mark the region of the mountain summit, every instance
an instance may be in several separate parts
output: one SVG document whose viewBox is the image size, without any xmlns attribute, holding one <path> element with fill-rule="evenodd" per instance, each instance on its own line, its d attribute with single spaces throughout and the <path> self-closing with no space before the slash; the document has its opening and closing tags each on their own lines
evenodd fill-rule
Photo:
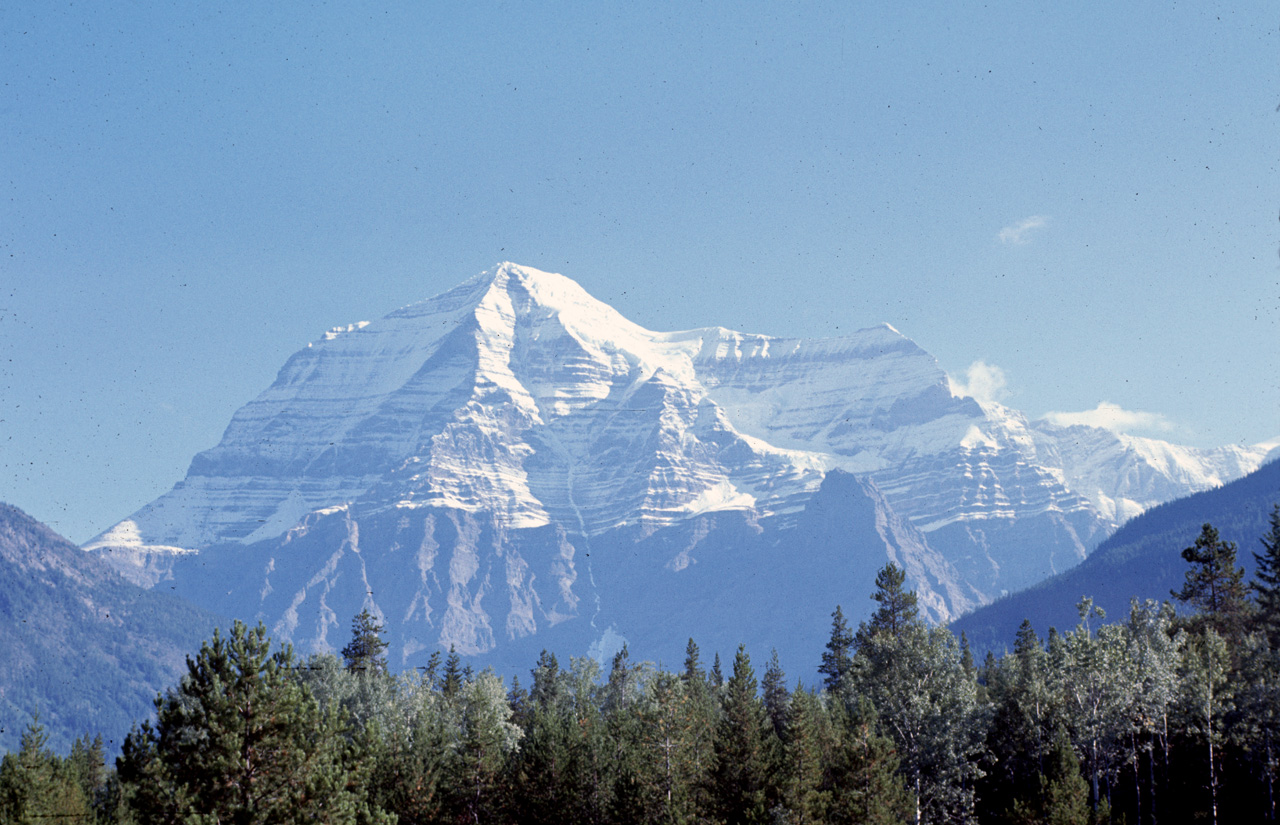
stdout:
<svg viewBox="0 0 1280 825">
<path fill-rule="evenodd" d="M 450 643 L 471 654 L 498 650 L 556 627 L 602 644 L 663 627 L 680 641 L 708 624 L 705 605 L 721 605 L 726 632 L 762 625 L 760 600 L 795 607 L 797 594 L 811 594 L 821 627 L 837 601 L 862 604 L 876 569 L 889 558 L 906 567 L 929 616 L 940 621 L 1074 564 L 1122 519 L 1148 506 L 1238 477 L 1258 466 L 1265 447 L 1194 450 L 1083 427 L 1061 428 L 1027 420 L 1015 411 L 955 395 L 932 356 L 887 324 L 833 339 L 785 339 L 715 328 L 663 333 L 637 326 L 563 276 L 505 262 L 437 296 L 372 321 L 335 328 L 290 358 L 268 390 L 236 412 L 219 445 L 196 456 L 182 483 L 87 544 L 143 586 L 162 581 L 223 613 L 262 618 L 294 642 L 321 648 L 342 645 L 329 635 L 363 607 L 385 617 L 402 660 Z"/>
</svg>

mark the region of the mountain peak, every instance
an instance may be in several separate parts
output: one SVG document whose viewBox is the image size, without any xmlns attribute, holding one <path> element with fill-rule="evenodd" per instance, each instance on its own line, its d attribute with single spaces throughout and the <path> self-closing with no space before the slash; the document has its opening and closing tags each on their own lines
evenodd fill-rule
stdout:
<svg viewBox="0 0 1280 825">
<path fill-rule="evenodd" d="M 374 555 L 416 548 L 416 562 L 401 556 L 395 578 L 416 565 L 426 594 L 445 574 L 434 560 L 443 547 L 471 548 L 448 569 L 469 582 L 483 544 L 508 566 L 456 591 L 434 592 L 435 643 L 460 641 L 479 651 L 495 645 L 499 628 L 481 626 L 500 617 L 480 607 L 480 597 L 538 568 L 538 596 L 553 624 L 596 597 L 590 559 L 620 558 L 628 542 L 671 532 L 675 571 L 691 568 L 704 530 L 713 522 L 769 531 L 791 529 L 829 470 L 840 469 L 873 479 L 890 510 L 920 531 L 981 599 L 1026 583 L 1083 556 L 1089 542 L 1114 526 L 1113 514 L 1141 509 L 1187 488 L 1189 475 L 1172 473 L 1158 451 L 1129 451 L 1104 432 L 1088 444 L 1036 431 L 1017 413 L 953 397 L 936 359 L 887 323 L 826 339 L 780 338 L 717 327 L 657 333 L 632 322 L 569 278 L 506 260 L 443 293 L 366 324 L 344 326 L 292 356 L 270 388 L 236 412 L 219 445 L 194 457 L 186 478 L 165 495 L 89 543 L 128 576 L 146 584 L 209 560 L 204 551 L 232 547 L 268 570 L 260 594 L 286 585 L 273 569 L 277 550 L 312 533 L 372 552 L 353 556 L 344 581 L 364 582 Z M 1177 461 L 1233 478 L 1262 456 L 1246 450 L 1234 457 L 1191 451 Z M 532 592 L 518 591 L 507 614 L 508 634 L 534 626 Z M 316 570 L 298 568 L 292 598 L 303 598 Z M 530 555 L 523 563 L 503 554 L 527 538 Z M 389 529 L 382 544 L 372 541 L 370 518 Z M 1038 531 L 1046 550 L 1027 552 L 1025 537 Z M 401 535 L 401 523 L 420 525 L 422 535 Z M 299 612 L 284 604 L 282 623 Z"/>
</svg>

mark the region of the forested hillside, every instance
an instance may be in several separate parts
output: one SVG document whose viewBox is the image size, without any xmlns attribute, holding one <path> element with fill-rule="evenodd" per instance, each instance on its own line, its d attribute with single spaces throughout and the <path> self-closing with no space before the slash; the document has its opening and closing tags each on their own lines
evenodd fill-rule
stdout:
<svg viewBox="0 0 1280 825">
<path fill-rule="evenodd" d="M 1128 616 L 1130 599 L 1164 601 L 1180 586 L 1186 566 L 1180 555 L 1206 522 L 1212 523 L 1224 539 L 1236 542 L 1240 548 L 1239 561 L 1248 573 L 1254 570 L 1254 553 L 1262 551 L 1257 539 L 1268 529 L 1268 518 L 1274 504 L 1280 500 L 1280 461 L 1272 461 L 1253 473 L 1221 487 L 1157 506 L 1126 523 L 1078 566 L 965 615 L 951 624 L 953 632 L 966 634 L 976 650 L 1007 650 L 1020 623 L 1028 618 L 1039 633 L 1046 634 L 1050 628 L 1066 629 L 1078 621 L 1074 605 L 1086 595 L 1114 621 Z"/>
<path fill-rule="evenodd" d="M 0 662 L 0 748 L 16 748 L 23 730 L 37 713 L 52 746 L 64 751 L 81 731 L 103 734 L 109 751 L 116 752 L 133 722 L 149 713 L 155 692 L 176 681 L 182 670 L 183 657 L 213 630 L 215 617 L 159 590 L 145 591 L 125 581 L 101 559 L 88 554 L 16 508 L 0 503 Z"/>
</svg>

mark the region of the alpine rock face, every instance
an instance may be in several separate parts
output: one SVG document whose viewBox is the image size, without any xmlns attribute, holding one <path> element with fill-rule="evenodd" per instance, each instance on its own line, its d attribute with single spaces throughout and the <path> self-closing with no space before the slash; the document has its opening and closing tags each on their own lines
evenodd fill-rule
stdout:
<svg viewBox="0 0 1280 825">
<path fill-rule="evenodd" d="M 626 639 L 666 656 L 691 635 L 730 648 L 740 641 L 820 648 L 835 604 L 859 617 L 876 570 L 890 559 L 905 567 L 929 617 L 940 622 L 1075 564 L 1120 522 L 1151 505 L 1231 480 L 1257 467 L 1269 447 L 1198 450 L 1086 428 L 1029 422 L 1017 411 L 956 396 L 932 356 L 887 324 L 836 339 L 785 339 L 714 328 L 662 334 L 634 324 L 563 276 L 505 263 L 447 292 L 374 321 L 336 328 L 289 359 L 270 388 L 235 414 L 219 445 L 194 457 L 186 477 L 168 493 L 86 544 L 139 584 L 167 586 L 224 615 L 258 618 L 305 650 L 341 648 L 349 618 L 364 607 L 383 617 L 401 666 L 442 647 L 494 658 L 578 643 L 606 653 Z"/>
</svg>

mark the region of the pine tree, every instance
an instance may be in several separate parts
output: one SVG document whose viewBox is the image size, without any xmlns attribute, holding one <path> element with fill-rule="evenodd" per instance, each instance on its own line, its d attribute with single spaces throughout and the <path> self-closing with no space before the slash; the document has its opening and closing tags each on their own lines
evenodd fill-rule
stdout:
<svg viewBox="0 0 1280 825">
<path fill-rule="evenodd" d="M 841 608 L 838 604 L 832 615 L 832 629 L 818 670 L 824 677 L 824 687 L 831 695 L 839 694 L 846 684 L 847 677 L 852 665 L 852 650 L 854 643 L 854 637 L 844 616 Z"/>
<path fill-rule="evenodd" d="M 835 825 L 900 825 L 911 820 L 917 811 L 915 800 L 899 771 L 900 761 L 893 740 L 883 734 L 873 704 L 865 697 L 860 697 L 849 711 L 840 703 L 832 704 L 832 725 L 836 738 L 824 786 L 829 798 L 825 819 Z"/>
<path fill-rule="evenodd" d="M 444 697 L 451 700 L 457 697 L 462 689 L 464 680 L 461 665 L 460 657 L 453 645 L 451 645 L 449 651 L 444 670 L 440 678 L 439 690 Z"/>
<path fill-rule="evenodd" d="M 381 637 L 384 627 L 366 608 L 352 619 L 352 639 L 342 651 L 346 668 L 354 672 L 383 673 L 387 672 L 387 662 L 385 654 L 387 644 Z"/>
<path fill-rule="evenodd" d="M 1198 630 L 1206 625 L 1231 642 L 1236 642 L 1243 635 L 1250 608 L 1247 590 L 1244 583 L 1244 571 L 1236 565 L 1237 548 L 1233 542 L 1222 541 L 1217 530 L 1206 522 L 1194 544 L 1181 552 L 1183 559 L 1194 566 L 1186 574 L 1186 580 L 1181 591 L 1170 591 L 1177 600 L 1194 608 L 1198 614 L 1192 618 L 1192 628 Z"/>
<path fill-rule="evenodd" d="M 762 734 L 766 723 L 762 704 L 757 694 L 758 684 L 744 646 L 740 646 L 735 656 L 732 675 L 725 686 L 723 709 L 716 737 L 715 765 L 710 778 L 713 809 L 718 819 L 729 825 L 753 825 L 766 822 L 766 768 Z"/>
<path fill-rule="evenodd" d="M 441 652 L 437 649 L 432 652 L 425 667 L 420 668 L 422 675 L 422 680 L 426 685 L 431 686 L 435 685 L 439 668 L 441 664 Z"/>
<path fill-rule="evenodd" d="M 699 646 L 694 642 L 693 637 L 690 637 L 687 644 L 686 651 L 686 657 L 684 663 L 684 671 L 682 677 L 686 682 L 698 680 L 705 680 L 706 675 L 701 666 Z"/>
<path fill-rule="evenodd" d="M 883 633 L 896 637 L 909 628 L 921 625 L 916 593 L 905 589 L 906 574 L 903 569 L 890 562 L 876 574 L 876 590 L 870 597 L 880 605 L 869 621 L 861 624 L 855 638 L 855 645 L 858 649 L 867 644 L 873 635 Z"/>
<path fill-rule="evenodd" d="M 764 705 L 771 729 L 781 742 L 785 739 L 790 701 L 790 695 L 785 684 L 786 676 L 780 664 L 776 649 L 774 649 L 761 682 Z"/>
<path fill-rule="evenodd" d="M 779 800 L 781 809 L 786 812 L 788 822 L 794 825 L 808 825 L 821 822 L 830 798 L 830 792 L 823 789 L 824 735 L 824 710 L 818 697 L 799 686 L 791 696 L 790 710 L 786 718 L 785 747 L 777 774 L 780 778 Z"/>
<path fill-rule="evenodd" d="M 22 735 L 20 749 L 17 753 L 6 754 L 0 764 L 0 822 L 21 825 L 50 822 L 90 825 L 96 816 L 92 805 L 97 786 L 86 789 L 69 761 L 59 758 L 48 746 L 48 736 L 37 717 Z"/>
<path fill-rule="evenodd" d="M 1263 554 L 1253 553 L 1257 563 L 1256 580 L 1252 585 L 1257 601 L 1259 626 L 1267 638 L 1272 651 L 1280 651 L 1280 503 L 1273 507 L 1269 520 L 1269 531 L 1260 540 L 1264 550 Z"/>
<path fill-rule="evenodd" d="M 1014 823 L 1026 823 L 1030 825 L 1090 825 L 1089 787 L 1081 772 L 1080 762 L 1073 749 L 1066 729 L 1060 726 L 1046 761 L 1046 771 L 1038 776 L 1038 793 L 1030 799 L 1024 798 L 1015 802 L 1009 819 Z"/>
<path fill-rule="evenodd" d="M 293 654 L 287 647 L 272 654 L 264 625 L 251 629 L 238 621 L 227 639 L 216 631 L 194 659 L 188 658 L 187 673 L 177 688 L 158 698 L 156 723 L 145 722 L 128 736 L 117 766 L 133 813 L 142 825 L 194 819 L 197 815 L 225 823 L 325 821 L 339 823 L 382 818 L 379 811 L 368 811 L 359 782 L 344 765 L 348 745 L 345 726 L 332 708 L 326 713 L 293 673 Z"/>
</svg>

